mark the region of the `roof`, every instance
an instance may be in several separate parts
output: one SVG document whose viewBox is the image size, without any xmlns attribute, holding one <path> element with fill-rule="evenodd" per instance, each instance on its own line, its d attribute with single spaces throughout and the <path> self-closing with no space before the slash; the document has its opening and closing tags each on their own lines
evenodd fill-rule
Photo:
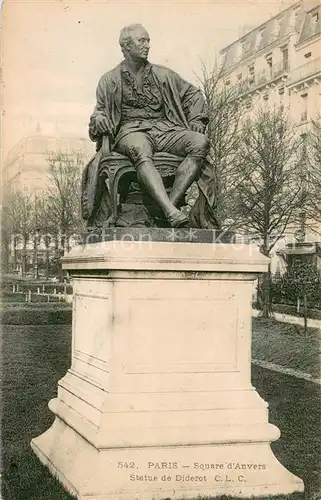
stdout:
<svg viewBox="0 0 321 500">
<path fill-rule="evenodd" d="M 275 16 L 253 29 L 224 48 L 220 51 L 221 55 L 225 55 L 223 67 L 223 71 L 230 69 L 231 67 L 263 49 L 269 50 L 269 47 L 279 41 L 281 43 L 286 42 L 286 35 L 296 34 L 297 38 L 297 43 L 300 43 L 320 33 L 321 33 L 321 4 L 316 0 L 312 0 L 307 3 L 301 0 L 292 4 L 292 5 Z M 295 17 L 292 16 L 295 11 Z"/>
<path fill-rule="evenodd" d="M 321 33 L 321 5 L 319 4 L 308 11 L 305 16 L 301 31 L 299 36 L 298 43 L 304 42 L 310 38 Z"/>
<path fill-rule="evenodd" d="M 225 52 L 234 45 L 239 43 L 249 37 L 251 38 L 254 35 L 259 31 L 263 30 L 266 26 L 272 23 L 276 20 L 282 18 L 288 14 L 290 12 L 300 7 L 300 2 L 295 2 L 295 3 L 291 5 L 291 6 L 274 16 L 270 18 L 266 21 L 257 26 L 250 31 L 240 37 L 234 41 L 230 44 L 221 49 L 220 53 L 222 54 Z"/>
</svg>

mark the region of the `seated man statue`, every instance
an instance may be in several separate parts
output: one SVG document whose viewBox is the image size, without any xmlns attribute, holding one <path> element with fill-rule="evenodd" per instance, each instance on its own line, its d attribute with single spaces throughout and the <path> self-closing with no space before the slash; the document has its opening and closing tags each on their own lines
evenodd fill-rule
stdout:
<svg viewBox="0 0 321 500">
<path fill-rule="evenodd" d="M 119 42 L 125 59 L 117 67 L 103 75 L 99 81 L 96 93 L 97 102 L 89 123 L 89 134 L 91 139 L 96 142 L 100 150 L 104 136 L 108 137 L 110 150 L 127 156 L 136 170 L 139 185 L 149 195 L 162 211 L 170 227 L 185 227 L 188 223 L 188 218 L 179 208 L 186 192 L 193 182 L 199 179 L 208 149 L 208 140 L 204 133 L 208 120 L 205 110 L 205 103 L 201 91 L 185 81 L 175 72 L 167 68 L 148 62 L 150 39 L 146 30 L 141 24 L 133 24 L 122 28 Z M 166 152 L 183 158 L 177 169 L 174 181 L 170 192 L 166 190 L 161 176 L 153 162 L 153 155 L 157 152 Z"/>
</svg>

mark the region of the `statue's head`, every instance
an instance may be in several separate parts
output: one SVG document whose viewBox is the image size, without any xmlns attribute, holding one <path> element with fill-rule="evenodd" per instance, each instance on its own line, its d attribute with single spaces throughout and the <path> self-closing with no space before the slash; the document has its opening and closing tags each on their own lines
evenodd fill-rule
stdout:
<svg viewBox="0 0 321 500">
<path fill-rule="evenodd" d="M 147 60 L 149 51 L 149 45 L 150 39 L 148 33 L 144 27 L 140 24 L 133 24 L 123 27 L 120 34 L 119 42 L 123 53 L 125 58 L 130 57 L 134 60 Z"/>
</svg>

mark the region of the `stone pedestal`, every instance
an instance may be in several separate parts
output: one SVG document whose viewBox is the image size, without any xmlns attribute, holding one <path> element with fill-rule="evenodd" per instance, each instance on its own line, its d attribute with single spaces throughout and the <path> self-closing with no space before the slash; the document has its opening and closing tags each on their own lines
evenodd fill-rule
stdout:
<svg viewBox="0 0 321 500">
<path fill-rule="evenodd" d="M 110 241 L 74 248 L 64 260 L 64 268 L 69 270 L 74 283 L 72 365 L 58 385 L 58 396 L 48 404 L 56 419 L 50 430 L 32 441 L 33 450 L 67 488 L 81 500 L 144 500 L 206 496 L 230 495 L 244 497 L 289 493 L 303 490 L 303 482 L 280 465 L 270 449 L 270 442 L 279 438 L 279 430 L 268 422 L 268 406 L 251 385 L 251 301 L 253 280 L 267 268 L 268 260 L 253 248 L 246 245 L 168 242 Z"/>
</svg>

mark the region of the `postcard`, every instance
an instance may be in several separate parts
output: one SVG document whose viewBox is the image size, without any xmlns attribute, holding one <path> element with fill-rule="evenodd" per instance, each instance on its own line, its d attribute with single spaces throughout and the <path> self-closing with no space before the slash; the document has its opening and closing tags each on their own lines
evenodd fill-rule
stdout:
<svg viewBox="0 0 321 500">
<path fill-rule="evenodd" d="M 212 498 L 276 498 L 320 500 L 320 403 L 321 261 L 320 88 L 321 9 L 318 1 L 180 0 L 5 0 L 2 6 L 2 236 L 1 306 L 2 312 L 2 498 L 6 500 L 111 500 L 150 500 Z"/>
</svg>

